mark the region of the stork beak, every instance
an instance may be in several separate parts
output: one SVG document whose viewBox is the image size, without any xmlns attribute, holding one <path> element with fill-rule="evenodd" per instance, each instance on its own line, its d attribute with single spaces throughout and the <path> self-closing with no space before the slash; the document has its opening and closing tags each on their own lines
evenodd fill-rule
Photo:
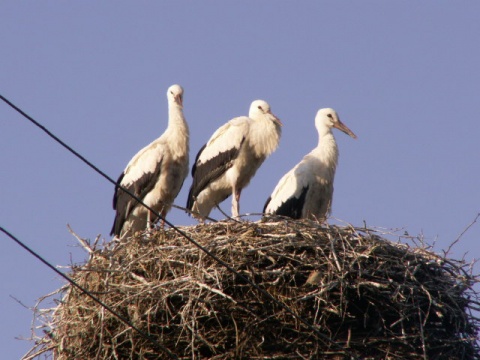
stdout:
<svg viewBox="0 0 480 360">
<path fill-rule="evenodd" d="M 342 122 L 338 119 L 338 122 L 335 122 L 333 126 L 334 127 L 345 133 L 355 139 L 358 137 Z"/>
<path fill-rule="evenodd" d="M 272 120 L 278 124 L 279 126 L 283 126 L 283 124 L 279 118 L 275 116 L 272 112 L 268 111 L 270 112 L 268 112 L 272 118 Z"/>
<path fill-rule="evenodd" d="M 181 94 L 177 94 L 174 98 L 175 102 L 181 106 L 183 106 L 183 101 L 182 96 Z"/>
</svg>

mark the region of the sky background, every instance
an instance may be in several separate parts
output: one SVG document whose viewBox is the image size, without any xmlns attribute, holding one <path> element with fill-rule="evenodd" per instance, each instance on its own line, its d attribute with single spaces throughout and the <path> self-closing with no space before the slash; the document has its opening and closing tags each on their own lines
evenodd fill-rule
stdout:
<svg viewBox="0 0 480 360">
<path fill-rule="evenodd" d="M 479 180 L 480 176 L 480 64 L 480 2 L 414 1 L 399 2 L 385 1 L 162 1 L 44 2 L 3 0 L 0 4 L 0 92 L 116 180 L 132 156 L 164 131 L 167 124 L 167 88 L 176 82 L 184 87 L 184 113 L 191 129 L 191 161 L 216 128 L 235 116 L 247 115 L 251 101 L 264 98 L 284 124 L 279 149 L 266 160 L 242 195 L 241 213 L 258 213 L 279 179 L 317 144 L 318 138 L 314 125 L 316 111 L 326 106 L 336 109 L 344 123 L 358 135 L 357 141 L 336 131 L 340 157 L 337 169 L 332 217 L 354 225 L 374 227 L 422 236 L 439 252 L 448 247 L 480 212 Z M 55 265 L 65 266 L 87 258 L 65 226 L 69 223 L 76 233 L 92 240 L 99 234 L 108 239 L 114 215 L 111 205 L 113 186 L 5 104 L 0 102 L 0 224 Z M 13 298 L 29 306 L 64 283 L 57 275 L 1 233 L 0 259 L 0 341 L 3 359 L 19 359 L 32 345 L 16 338 L 29 337 L 32 314 Z M 456 259 L 464 257 L 469 262 L 480 257 L 480 224 L 474 224 L 449 254 Z M 177 225 L 190 225 L 196 222 L 175 208 L 166 218 Z M 188 177 L 175 203 L 184 206 L 191 181 Z M 230 197 L 221 207 L 230 213 Z M 217 211 L 211 216 L 223 218 Z"/>
</svg>

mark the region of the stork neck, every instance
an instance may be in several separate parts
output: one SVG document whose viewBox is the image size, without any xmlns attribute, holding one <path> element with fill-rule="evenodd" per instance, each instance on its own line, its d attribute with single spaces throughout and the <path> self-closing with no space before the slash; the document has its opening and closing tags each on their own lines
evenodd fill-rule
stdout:
<svg viewBox="0 0 480 360">
<path fill-rule="evenodd" d="M 187 125 L 186 124 L 183 112 L 183 108 L 175 103 L 171 104 L 169 104 L 169 127 L 173 127 L 172 126 L 175 128 L 181 127 L 185 127 Z"/>
<path fill-rule="evenodd" d="M 325 163 L 332 167 L 334 172 L 338 159 L 338 148 L 332 131 L 329 129 L 325 132 L 323 134 L 319 132 L 319 142 L 317 148 L 318 157 Z"/>
<path fill-rule="evenodd" d="M 188 158 L 189 144 L 189 129 L 184 116 L 182 107 L 176 104 L 169 104 L 169 121 L 168 126 L 166 130 L 167 136 L 170 140 L 170 149 L 175 157 L 183 157 L 186 153 Z"/>
</svg>

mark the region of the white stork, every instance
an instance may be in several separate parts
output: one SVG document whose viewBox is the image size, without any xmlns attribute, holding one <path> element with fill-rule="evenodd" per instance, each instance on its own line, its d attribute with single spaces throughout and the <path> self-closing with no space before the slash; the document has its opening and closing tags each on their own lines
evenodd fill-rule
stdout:
<svg viewBox="0 0 480 360">
<path fill-rule="evenodd" d="M 282 177 L 265 204 L 263 213 L 287 216 L 295 219 L 308 218 L 323 221 L 330 211 L 333 193 L 333 184 L 338 158 L 338 148 L 331 128 L 336 128 L 356 139 L 356 135 L 344 124 L 340 120 L 336 112 L 329 107 L 318 111 L 315 119 L 315 123 L 319 136 L 319 144 L 292 169 Z"/>
<path fill-rule="evenodd" d="M 247 186 L 259 167 L 268 156 L 276 150 L 280 141 L 282 123 L 271 111 L 268 103 L 262 100 L 252 101 L 249 112 L 249 117 L 238 117 L 231 120 L 216 130 L 209 140 L 199 151 L 192 169 L 193 182 L 190 189 L 187 202 L 187 208 L 191 210 L 193 215 L 202 220 L 206 218 L 214 207 L 232 195 L 232 217 L 239 217 L 239 202 L 242 189 Z"/>
<path fill-rule="evenodd" d="M 169 120 L 167 130 L 158 138 L 138 152 L 130 161 L 118 179 L 113 198 L 113 207 L 116 211 L 114 223 L 110 234 L 122 237 L 127 234 L 131 235 L 140 230 L 149 229 L 158 218 L 128 194 L 120 189 L 119 185 L 130 191 L 151 208 L 161 214 L 164 219 L 179 192 L 188 173 L 189 165 L 189 129 L 183 114 L 183 88 L 178 85 L 172 85 L 167 92 Z"/>
</svg>

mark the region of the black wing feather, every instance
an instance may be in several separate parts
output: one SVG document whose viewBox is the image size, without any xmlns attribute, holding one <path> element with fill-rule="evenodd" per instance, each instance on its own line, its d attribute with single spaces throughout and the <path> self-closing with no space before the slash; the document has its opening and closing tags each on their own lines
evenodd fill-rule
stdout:
<svg viewBox="0 0 480 360">
<path fill-rule="evenodd" d="M 278 215 L 285 216 L 295 219 L 300 219 L 302 215 L 303 205 L 304 207 L 306 197 L 309 187 L 302 187 L 302 192 L 298 198 L 293 196 L 279 206 L 272 214 Z M 270 201 L 270 197 L 264 207 L 264 212 L 269 201 Z"/>
<path fill-rule="evenodd" d="M 271 200 L 271 196 L 269 196 L 265 203 L 263 208 L 262 213 L 265 214 L 266 209 Z"/>
<path fill-rule="evenodd" d="M 201 154 L 206 147 L 206 144 L 204 144 L 199 151 L 196 156 L 193 166 L 192 165 L 191 176 L 194 177 L 195 175 L 195 174 L 197 166 L 197 162 Z"/>
<path fill-rule="evenodd" d="M 110 235 L 115 235 L 120 236 L 120 233 L 125 222 L 133 211 L 138 205 L 142 206 L 139 202 L 119 187 L 125 174 L 123 172 L 118 179 L 115 189 L 114 199 L 113 203 L 114 207 L 117 211 Z M 128 185 L 123 185 L 124 188 L 141 200 L 153 189 L 161 173 L 161 160 L 157 165 L 154 172 L 145 173 L 140 178 Z"/>
<path fill-rule="evenodd" d="M 224 174 L 233 164 L 233 162 L 238 155 L 241 148 L 245 140 L 245 137 L 243 137 L 238 148 L 234 147 L 227 151 L 218 154 L 204 163 L 198 164 L 198 160 L 206 145 L 203 146 L 198 153 L 194 164 L 192 168 L 192 173 L 193 181 L 189 191 L 186 207 L 191 210 L 193 206 L 195 199 L 201 191 L 205 189 L 208 185 Z"/>
<path fill-rule="evenodd" d="M 118 194 L 119 186 L 125 175 L 125 174 L 126 173 L 122 172 L 119 177 L 116 183 L 114 192 L 113 201 L 113 209 L 116 210 L 117 208 L 117 198 Z"/>
</svg>

